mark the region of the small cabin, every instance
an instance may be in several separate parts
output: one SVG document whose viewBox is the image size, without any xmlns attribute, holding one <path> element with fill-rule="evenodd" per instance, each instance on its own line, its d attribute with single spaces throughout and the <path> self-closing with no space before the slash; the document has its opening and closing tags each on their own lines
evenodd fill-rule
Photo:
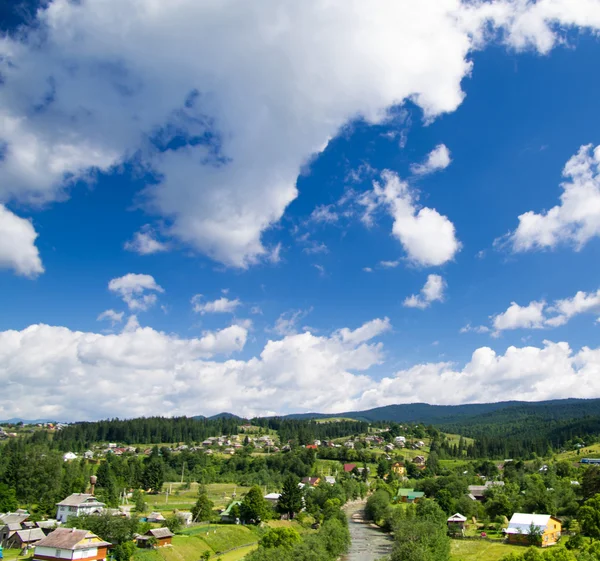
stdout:
<svg viewBox="0 0 600 561">
<path fill-rule="evenodd" d="M 143 535 L 136 537 L 137 546 L 142 548 L 151 547 L 154 545 L 161 547 L 172 545 L 172 539 L 174 535 L 167 527 L 151 529 Z M 157 542 L 154 544 L 152 543 L 153 539 Z"/>
</svg>

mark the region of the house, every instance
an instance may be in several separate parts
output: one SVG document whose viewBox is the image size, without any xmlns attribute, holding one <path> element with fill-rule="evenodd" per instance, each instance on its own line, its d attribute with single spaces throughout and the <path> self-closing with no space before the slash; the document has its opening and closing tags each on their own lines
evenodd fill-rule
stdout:
<svg viewBox="0 0 600 561">
<path fill-rule="evenodd" d="M 29 517 L 29 513 L 25 511 L 22 513 L 15 512 L 15 513 L 0 514 L 0 543 L 2 543 L 9 539 L 18 531 L 26 528 L 25 523 Z"/>
<path fill-rule="evenodd" d="M 154 545 L 161 547 L 172 545 L 172 539 L 174 535 L 167 527 L 149 529 L 144 535 L 138 536 L 136 538 L 137 546 L 142 548 L 151 547 Z M 151 542 L 155 541 L 155 543 Z"/>
<path fill-rule="evenodd" d="M 503 486 L 505 482 L 501 481 L 488 481 L 483 485 L 472 485 L 468 486 L 468 495 L 472 500 L 483 501 L 485 498 L 485 492 L 490 488 L 494 486 Z"/>
<path fill-rule="evenodd" d="M 352 441 L 348 441 L 344 443 L 344 446 L 349 449 L 354 449 L 355 445 L 356 444 Z"/>
<path fill-rule="evenodd" d="M 398 436 L 394 438 L 395 443 L 397 444 L 402 443 L 403 445 L 406 441 L 406 437 L 402 436 Z"/>
<path fill-rule="evenodd" d="M 108 548 L 112 545 L 104 541 L 96 535 L 89 531 L 71 528 L 58 528 L 36 543 L 34 552 L 33 561 L 56 561 L 60 559 L 87 561 L 106 561 Z"/>
<path fill-rule="evenodd" d="M 91 450 L 87 450 L 83 455 L 84 459 L 89 460 L 93 459 L 94 457 L 94 452 Z"/>
<path fill-rule="evenodd" d="M 424 456 L 420 455 L 419 455 L 414 458 L 413 459 L 413 463 L 417 465 L 422 466 L 424 465 L 426 460 Z"/>
<path fill-rule="evenodd" d="M 152 512 L 148 515 L 147 520 L 147 522 L 154 523 L 161 523 L 165 522 L 165 518 L 161 513 L 157 512 Z"/>
<path fill-rule="evenodd" d="M 281 495 L 280 493 L 270 493 L 266 495 L 265 494 L 264 499 L 268 502 L 273 506 L 276 506 Z"/>
<path fill-rule="evenodd" d="M 391 444 L 386 444 L 384 448 L 385 451 L 390 452 L 394 450 L 394 446 Z"/>
<path fill-rule="evenodd" d="M 60 524 L 57 520 L 49 519 L 45 520 L 36 522 L 36 526 L 43 531 L 45 535 L 47 535 L 57 528 Z"/>
<path fill-rule="evenodd" d="M 101 512 L 106 505 L 103 503 L 98 501 L 92 494 L 74 493 L 56 505 L 58 507 L 56 519 L 61 522 L 66 522 L 69 517 L 74 516 L 78 517 L 82 515 L 92 514 Z"/>
<path fill-rule="evenodd" d="M 176 515 L 181 519 L 184 526 L 188 526 L 192 524 L 193 520 L 193 516 L 191 512 L 185 511 L 175 511 Z"/>
<path fill-rule="evenodd" d="M 319 484 L 321 478 L 317 477 L 305 477 L 301 479 L 301 483 L 305 485 L 311 486 L 315 486 Z"/>
<path fill-rule="evenodd" d="M 404 462 L 395 462 L 391 467 L 392 472 L 393 472 L 400 476 L 404 476 L 406 471 Z"/>
<path fill-rule="evenodd" d="M 447 524 L 449 528 L 455 528 L 457 527 L 463 530 L 467 521 L 467 518 L 459 513 L 456 513 L 447 519 Z"/>
<path fill-rule="evenodd" d="M 42 529 L 38 528 L 30 528 L 16 531 L 6 542 L 8 548 L 22 549 L 31 547 L 46 537 Z"/>
<path fill-rule="evenodd" d="M 232 511 L 236 506 L 239 510 L 240 505 L 242 504 L 241 501 L 232 501 L 227 507 L 227 508 L 220 513 L 221 521 L 224 522 L 238 522 L 237 518 L 233 515 Z"/>
<path fill-rule="evenodd" d="M 350 473 L 356 468 L 356 464 L 351 463 L 347 463 L 343 465 L 343 469 L 345 473 Z"/>
<path fill-rule="evenodd" d="M 532 541 L 529 535 L 532 526 L 536 528 L 540 535 L 541 540 L 540 547 L 545 547 L 553 545 L 557 543 L 561 535 L 562 526 L 560 520 L 549 515 L 545 514 L 533 514 L 515 513 L 510 520 L 508 526 L 504 531 L 508 539 L 508 543 L 514 544 L 531 545 Z"/>
<path fill-rule="evenodd" d="M 318 449 L 318 446 L 315 444 L 308 444 L 304 447 L 307 449 L 311 449 L 316 450 Z"/>
<path fill-rule="evenodd" d="M 336 481 L 335 477 L 331 476 L 325 476 L 325 482 L 330 485 L 335 485 Z"/>
<path fill-rule="evenodd" d="M 396 500 L 399 502 L 408 503 L 410 504 L 419 502 L 424 496 L 424 492 L 416 491 L 411 488 L 402 488 L 397 491 Z"/>
<path fill-rule="evenodd" d="M 71 461 L 77 459 L 77 455 L 75 453 L 71 452 L 68 452 L 63 455 L 63 461 Z"/>
</svg>

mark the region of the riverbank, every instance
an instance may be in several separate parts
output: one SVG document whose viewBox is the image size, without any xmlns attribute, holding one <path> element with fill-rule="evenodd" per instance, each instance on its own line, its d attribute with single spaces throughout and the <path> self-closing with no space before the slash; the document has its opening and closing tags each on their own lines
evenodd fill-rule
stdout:
<svg viewBox="0 0 600 561">
<path fill-rule="evenodd" d="M 347 503 L 344 509 L 349 521 L 349 528 L 351 539 L 351 544 L 348 553 L 342 557 L 342 561 L 376 561 L 391 553 L 393 542 L 392 537 L 373 524 L 369 523 L 364 520 L 364 509 L 366 501 L 354 501 Z"/>
</svg>

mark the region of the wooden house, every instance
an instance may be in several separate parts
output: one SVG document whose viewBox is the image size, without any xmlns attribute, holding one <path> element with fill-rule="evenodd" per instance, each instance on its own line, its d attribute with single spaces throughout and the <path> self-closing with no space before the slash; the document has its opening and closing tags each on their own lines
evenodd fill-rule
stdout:
<svg viewBox="0 0 600 561">
<path fill-rule="evenodd" d="M 151 547 L 155 545 L 158 547 L 162 547 L 172 545 L 172 539 L 174 535 L 167 527 L 149 529 L 144 535 L 138 536 L 136 539 L 138 547 Z"/>
<path fill-rule="evenodd" d="M 508 539 L 508 543 L 524 545 L 536 545 L 536 540 L 530 536 L 531 529 L 535 528 L 540 538 L 537 544 L 543 547 L 554 545 L 557 543 L 561 535 L 562 526 L 560 520 L 547 514 L 535 514 L 515 513 L 511 518 L 508 526 L 504 531 Z"/>
</svg>

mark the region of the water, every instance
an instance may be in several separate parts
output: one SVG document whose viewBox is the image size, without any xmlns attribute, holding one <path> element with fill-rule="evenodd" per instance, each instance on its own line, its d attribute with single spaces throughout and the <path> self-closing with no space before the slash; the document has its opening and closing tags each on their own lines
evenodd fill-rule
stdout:
<svg viewBox="0 0 600 561">
<path fill-rule="evenodd" d="M 393 542 L 391 537 L 377 528 L 363 521 L 362 513 L 363 515 L 364 502 L 349 505 L 345 510 L 349 520 L 349 529 L 352 541 L 348 554 L 343 557 L 343 561 L 375 561 L 391 553 Z"/>
</svg>

